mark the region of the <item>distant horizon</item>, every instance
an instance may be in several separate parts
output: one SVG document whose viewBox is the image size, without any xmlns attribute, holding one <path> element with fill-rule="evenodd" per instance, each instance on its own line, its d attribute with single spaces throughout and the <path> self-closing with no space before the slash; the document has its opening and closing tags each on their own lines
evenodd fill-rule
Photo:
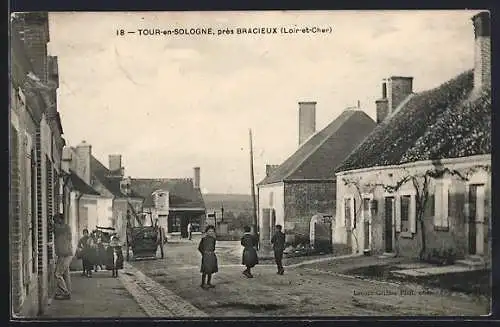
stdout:
<svg viewBox="0 0 500 327">
<path fill-rule="evenodd" d="M 376 115 L 375 102 L 381 95 L 381 80 L 393 75 L 414 77 L 414 93 L 434 88 L 474 66 L 474 33 L 471 18 L 479 10 L 431 10 L 389 11 L 329 11 L 207 12 L 51 12 L 49 54 L 58 56 L 59 77 L 58 104 L 66 141 L 69 146 L 76 146 L 84 139 L 91 145 L 94 157 L 108 167 L 108 154 L 121 154 L 126 175 L 138 179 L 158 179 L 160 175 L 170 179 L 193 178 L 193 167 L 200 167 L 202 192 L 208 194 L 233 194 L 250 195 L 249 128 L 253 134 L 255 185 L 265 178 L 265 164 L 281 165 L 298 148 L 298 103 L 302 101 L 316 101 L 316 131 L 320 131 L 348 107 L 358 106 L 374 120 Z M 191 27 L 195 25 L 219 28 L 235 28 L 245 26 L 319 26 L 332 28 L 331 34 L 241 35 L 218 37 L 199 36 L 167 37 L 140 37 L 137 33 L 120 37 L 116 29 Z"/>
</svg>

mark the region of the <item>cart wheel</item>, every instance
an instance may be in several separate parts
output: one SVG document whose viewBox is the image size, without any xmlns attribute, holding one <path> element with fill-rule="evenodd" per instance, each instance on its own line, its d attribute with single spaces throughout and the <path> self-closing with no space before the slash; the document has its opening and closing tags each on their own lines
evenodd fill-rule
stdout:
<svg viewBox="0 0 500 327">
<path fill-rule="evenodd" d="M 128 233 L 126 236 L 126 261 L 129 261 L 130 260 L 129 247 L 129 242 Z"/>
</svg>

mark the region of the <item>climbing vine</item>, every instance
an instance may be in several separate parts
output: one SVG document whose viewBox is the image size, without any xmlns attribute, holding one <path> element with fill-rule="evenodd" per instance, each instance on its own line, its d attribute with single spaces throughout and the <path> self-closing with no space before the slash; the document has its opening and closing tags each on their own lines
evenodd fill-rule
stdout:
<svg viewBox="0 0 500 327">
<path fill-rule="evenodd" d="M 420 259 L 424 259 L 427 250 L 425 222 L 425 211 L 429 200 L 431 180 L 443 178 L 446 175 L 454 177 L 464 182 L 469 181 L 471 176 L 478 171 L 482 171 L 491 172 L 491 165 L 482 165 L 478 164 L 468 168 L 459 170 L 446 167 L 438 160 L 432 162 L 432 168 L 426 170 L 420 173 L 412 173 L 405 168 L 401 168 L 402 173 L 400 178 L 394 183 L 389 183 L 373 182 L 366 180 L 363 184 L 363 180 L 360 176 L 346 177 L 341 177 L 345 186 L 351 186 L 355 189 L 360 201 L 360 205 L 355 208 L 356 211 L 355 220 L 361 211 L 363 206 L 362 198 L 362 193 L 372 193 L 377 187 L 381 187 L 386 192 L 391 193 L 395 193 L 405 184 L 410 183 L 415 191 L 416 211 L 416 222 L 419 223 L 421 240 L 421 248 L 419 254 Z M 356 246 L 358 242 L 355 236 Z M 397 238 L 394 240 L 397 242 Z"/>
</svg>

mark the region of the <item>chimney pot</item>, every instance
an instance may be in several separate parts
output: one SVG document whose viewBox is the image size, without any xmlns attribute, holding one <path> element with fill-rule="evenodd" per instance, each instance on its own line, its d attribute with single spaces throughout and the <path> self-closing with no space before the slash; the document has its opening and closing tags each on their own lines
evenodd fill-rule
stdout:
<svg viewBox="0 0 500 327">
<path fill-rule="evenodd" d="M 308 101 L 310 102 L 299 102 L 299 146 L 312 135 L 316 132 L 316 106 L 317 102 Z"/>
<path fill-rule="evenodd" d="M 200 189 L 200 167 L 194 167 L 194 178 L 193 182 L 195 190 L 196 189 Z"/>
<path fill-rule="evenodd" d="M 279 165 L 274 165 L 266 164 L 266 177 L 270 176 L 273 172 L 273 171 L 279 167 Z"/>
<path fill-rule="evenodd" d="M 385 97 L 384 99 L 380 99 L 376 101 L 376 116 L 377 124 L 383 122 L 388 115 L 389 113 L 388 101 Z"/>
<path fill-rule="evenodd" d="M 486 10 L 472 17 L 473 24 L 474 28 L 475 40 L 474 63 L 474 90 L 478 91 L 485 87 L 491 87 L 491 45 L 490 40 L 491 36 L 490 15 Z"/>
<path fill-rule="evenodd" d="M 118 175 L 123 176 L 122 157 L 122 155 L 118 154 L 113 154 L 108 156 L 109 164 L 108 162 L 110 172 L 115 175 Z"/>
<path fill-rule="evenodd" d="M 384 81 L 382 84 L 382 99 L 386 99 L 387 97 L 387 83 Z"/>
<path fill-rule="evenodd" d="M 413 77 L 393 76 L 387 80 L 387 90 L 388 108 L 389 110 L 388 115 L 395 111 L 400 104 L 410 95 L 413 93 Z"/>
</svg>

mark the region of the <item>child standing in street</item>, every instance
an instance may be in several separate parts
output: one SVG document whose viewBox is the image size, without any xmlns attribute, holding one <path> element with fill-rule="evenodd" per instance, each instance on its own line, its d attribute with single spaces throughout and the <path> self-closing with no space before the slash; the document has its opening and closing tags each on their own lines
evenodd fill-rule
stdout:
<svg viewBox="0 0 500 327">
<path fill-rule="evenodd" d="M 215 252 L 216 238 L 215 231 L 215 227 L 211 225 L 207 226 L 205 232 L 205 236 L 201 240 L 199 244 L 198 249 L 202 256 L 201 268 L 200 271 L 202 275 L 202 282 L 200 286 L 204 289 L 216 287 L 211 283 L 212 274 L 218 272 L 218 265 L 217 258 Z"/>
<path fill-rule="evenodd" d="M 248 226 L 244 226 L 244 234 L 241 240 L 241 244 L 244 248 L 242 258 L 242 264 L 245 265 L 247 269 L 243 271 L 243 275 L 244 275 L 248 278 L 253 278 L 253 275 L 251 273 L 251 268 L 255 267 L 258 263 L 258 258 L 256 249 L 257 243 L 257 239 L 255 235 L 251 234 L 251 228 Z"/>
<path fill-rule="evenodd" d="M 280 225 L 276 225 L 276 231 L 271 240 L 272 245 L 273 243 L 274 256 L 278 271 L 277 274 L 282 275 L 284 274 L 284 270 L 282 262 L 284 249 L 285 249 L 285 235 L 282 231 L 282 226 Z"/>
<path fill-rule="evenodd" d="M 118 270 L 123 268 L 123 256 L 122 245 L 117 235 L 111 237 L 108 249 L 108 258 L 109 262 L 108 265 L 112 271 L 112 277 L 118 277 Z"/>
</svg>

